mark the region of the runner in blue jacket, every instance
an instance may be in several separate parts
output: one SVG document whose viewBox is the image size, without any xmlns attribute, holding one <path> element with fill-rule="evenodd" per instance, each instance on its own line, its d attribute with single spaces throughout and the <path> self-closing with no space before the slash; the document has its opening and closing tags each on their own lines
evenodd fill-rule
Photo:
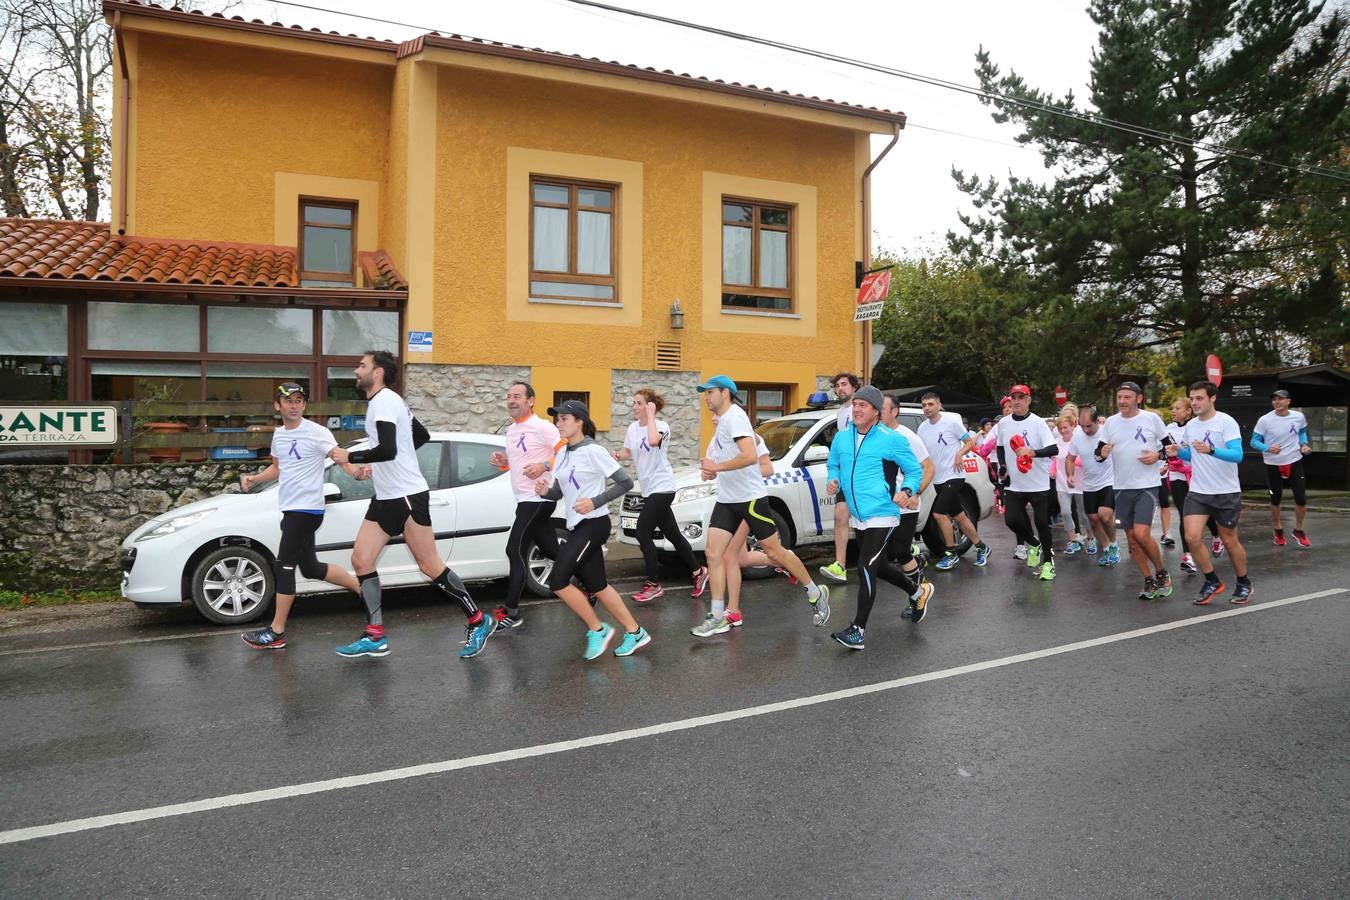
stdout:
<svg viewBox="0 0 1350 900">
<path fill-rule="evenodd" d="M 828 492 L 842 491 L 850 512 L 850 525 L 858 532 L 860 583 L 856 613 L 849 627 L 831 635 L 838 643 L 852 650 L 864 650 L 864 631 L 876 594 L 877 576 L 902 589 L 910 599 L 912 621 L 917 624 L 924 616 L 935 588 L 930 584 L 917 585 L 886 557 L 885 549 L 892 532 L 899 524 L 900 506 L 910 510 L 918 507 L 922 468 L 905 438 L 880 424 L 883 394 L 871 385 L 857 391 L 852 400 L 852 424 L 836 433 L 827 462 Z"/>
</svg>

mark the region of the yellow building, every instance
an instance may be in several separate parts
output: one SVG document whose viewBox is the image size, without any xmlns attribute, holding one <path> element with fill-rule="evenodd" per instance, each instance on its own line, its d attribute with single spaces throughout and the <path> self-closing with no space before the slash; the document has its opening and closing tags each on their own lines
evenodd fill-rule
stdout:
<svg viewBox="0 0 1350 900">
<path fill-rule="evenodd" d="M 601 430 L 626 427 L 632 389 L 651 385 L 669 396 L 673 418 L 698 416 L 694 384 L 722 372 L 739 382 L 753 414 L 763 418 L 802 404 L 834 371 L 863 369 L 864 329 L 853 322 L 857 272 L 868 262 L 867 185 L 873 135 L 898 136 L 904 115 L 754 87 L 479 41 L 430 34 L 402 44 L 182 12 L 121 0 L 105 0 L 116 48 L 112 234 L 296 249 L 299 297 L 381 286 L 379 270 L 407 291 L 396 342 L 408 369 L 408 400 L 430 426 L 482 429 L 501 425 L 506 384 L 517 377 L 533 381 L 543 408 L 566 394 L 585 397 Z"/>
</svg>

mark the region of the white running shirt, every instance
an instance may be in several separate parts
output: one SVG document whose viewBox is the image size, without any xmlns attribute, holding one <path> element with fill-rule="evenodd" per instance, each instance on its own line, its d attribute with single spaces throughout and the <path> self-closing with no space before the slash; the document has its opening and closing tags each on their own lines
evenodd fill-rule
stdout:
<svg viewBox="0 0 1350 900">
<path fill-rule="evenodd" d="M 1050 459 L 1045 457 L 1033 457 L 1033 467 L 1026 473 L 1021 472 L 1017 465 L 1017 453 L 1009 446 L 1013 435 L 1020 435 L 1033 451 L 1055 444 L 1055 439 L 1049 427 L 1041 417 L 1031 414 L 1019 422 L 1013 415 L 1004 416 L 997 425 L 998 445 L 1004 449 L 1006 466 L 1010 480 L 1009 490 L 1028 493 L 1050 490 Z"/>
<path fill-rule="evenodd" d="M 667 422 L 657 419 L 656 428 L 661 437 L 660 446 L 653 448 L 648 446 L 648 428 L 635 420 L 628 428 L 623 446 L 632 454 L 642 496 L 647 497 L 654 493 L 673 493 L 676 486 L 668 456 L 668 446 L 670 438 L 670 428 Z"/>
<path fill-rule="evenodd" d="M 327 454 L 338 443 L 330 430 L 308 419 L 302 419 L 296 428 L 279 427 L 272 433 L 271 454 L 279 469 L 278 507 L 282 511 L 316 511 L 322 513 L 325 507 L 323 488 Z"/>
<path fill-rule="evenodd" d="M 747 415 L 741 407 L 732 404 L 720 417 L 710 448 L 710 457 L 717 462 L 725 462 L 736 458 L 741 454 L 735 440 L 745 437 L 754 440 L 755 434 Z M 746 502 L 766 496 L 767 490 L 757 464 L 753 463 L 741 469 L 719 472 L 716 477 L 719 502 L 730 503 Z"/>
<path fill-rule="evenodd" d="M 1299 432 L 1307 427 L 1307 420 L 1302 412 L 1290 409 L 1287 416 L 1279 416 L 1273 410 L 1259 418 L 1252 432 L 1261 436 L 1267 446 L 1277 445 L 1281 448 L 1279 454 L 1263 453 L 1263 462 L 1268 465 L 1284 465 L 1291 464 L 1303 458 L 1300 448 Z"/>
<path fill-rule="evenodd" d="M 1161 452 L 1161 440 L 1168 433 L 1161 419 L 1156 413 L 1146 410 L 1138 410 L 1134 416 L 1127 418 L 1119 413 L 1110 416 L 1099 432 L 1101 439 L 1112 446 L 1113 486 L 1116 491 L 1124 490 L 1158 488 L 1160 481 L 1158 462 L 1146 464 L 1139 460 L 1140 454 L 1148 451 Z"/>
<path fill-rule="evenodd" d="M 1177 445 L 1184 443 L 1184 425 L 1177 424 L 1176 422 L 1169 422 L 1166 426 L 1167 433 Z M 1169 469 L 1167 474 L 1170 481 L 1186 480 L 1186 476 L 1184 472 Z"/>
<path fill-rule="evenodd" d="M 1191 447 L 1190 460 L 1192 471 L 1190 489 L 1192 493 L 1215 495 L 1240 493 L 1239 464 L 1227 462 L 1205 453 L 1200 453 Z M 1213 447 L 1224 448 L 1230 441 L 1241 438 L 1239 426 L 1231 416 L 1217 411 L 1209 421 L 1202 421 L 1197 417 L 1190 420 L 1184 429 L 1184 439 L 1187 447 L 1194 441 L 1203 441 Z"/>
<path fill-rule="evenodd" d="M 942 411 L 936 423 L 932 422 L 925 416 L 918 429 L 918 435 L 922 440 L 934 461 L 935 471 L 932 484 L 937 485 L 953 479 L 964 479 L 964 470 L 957 471 L 953 469 L 957 453 L 969 433 L 958 414 L 952 412 Z"/>
<path fill-rule="evenodd" d="M 365 421 L 365 430 L 372 447 L 378 446 L 377 422 L 386 421 L 394 423 L 396 430 L 396 456 L 391 460 L 371 464 L 376 498 L 381 500 L 396 499 L 428 491 L 428 485 L 420 470 L 412 437 L 412 414 L 402 397 L 388 388 L 383 388 L 369 400 Z"/>
<path fill-rule="evenodd" d="M 1083 491 L 1098 491 L 1113 485 L 1113 466 L 1110 456 L 1103 462 L 1097 462 L 1095 454 L 1097 444 L 1103 441 L 1103 431 L 1100 427 L 1094 435 L 1087 435 L 1080 426 L 1076 426 L 1071 439 L 1071 451 L 1075 457 L 1075 470 L 1081 470 L 1081 484 Z"/>
<path fill-rule="evenodd" d="M 582 514 L 575 511 L 574 506 L 580 498 L 594 498 L 604 493 L 609 477 L 621 469 L 620 463 L 614 459 L 610 453 L 592 441 L 584 441 L 578 447 L 564 447 L 559 453 L 555 467 L 557 484 L 561 485 L 568 529 L 574 528 L 584 519 L 608 517 L 608 504 L 598 506 L 589 513 Z"/>
<path fill-rule="evenodd" d="M 1057 440 L 1059 454 L 1056 460 L 1056 488 L 1058 492 L 1072 495 L 1083 494 L 1083 472 L 1075 465 L 1074 482 L 1071 486 L 1068 481 L 1066 461 L 1067 457 L 1073 453 L 1072 434 L 1069 441 Z"/>
</svg>

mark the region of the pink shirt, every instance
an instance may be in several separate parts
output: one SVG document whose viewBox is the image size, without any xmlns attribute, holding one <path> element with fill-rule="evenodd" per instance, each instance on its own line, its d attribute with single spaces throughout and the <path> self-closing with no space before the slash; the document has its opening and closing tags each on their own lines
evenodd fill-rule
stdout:
<svg viewBox="0 0 1350 900">
<path fill-rule="evenodd" d="M 507 428 L 505 449 L 513 492 L 518 502 L 539 502 L 541 498 L 535 493 L 535 480 L 525 475 L 523 469 L 532 463 L 549 463 L 553 458 L 561 436 L 553 423 L 532 414 L 521 421 L 514 422 Z M 551 472 L 544 475 L 551 479 Z"/>
</svg>

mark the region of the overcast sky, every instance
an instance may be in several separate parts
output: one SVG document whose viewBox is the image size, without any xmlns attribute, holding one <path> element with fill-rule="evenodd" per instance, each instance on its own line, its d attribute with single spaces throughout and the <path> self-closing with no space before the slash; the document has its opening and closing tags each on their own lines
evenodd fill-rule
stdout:
<svg viewBox="0 0 1350 900">
<path fill-rule="evenodd" d="M 494 3 L 448 3 L 423 0 L 311 0 L 310 5 L 411 23 L 411 29 L 326 14 L 268 0 L 246 0 L 231 13 L 399 40 L 430 29 L 787 90 L 906 112 L 910 121 L 897 146 L 873 174 L 875 245 L 909 255 L 941 248 L 947 229 L 960 227 L 956 216 L 964 200 L 948 175 L 953 164 L 969 174 L 1044 177 L 1038 153 L 1014 145 L 1015 127 L 994 125 L 987 108 L 965 94 L 625 15 L 590 9 L 561 0 L 500 0 Z M 1097 28 L 1085 13 L 1086 0 L 959 0 L 955 2 L 842 0 L 811 4 L 760 0 L 686 0 L 678 4 L 648 0 L 604 0 L 610 4 L 762 37 L 972 85 L 975 52 L 982 44 L 1005 71 L 1016 70 L 1030 85 L 1060 95 L 1071 89 L 1082 102 Z M 888 138 L 873 138 L 874 153 L 881 151 Z"/>
</svg>

